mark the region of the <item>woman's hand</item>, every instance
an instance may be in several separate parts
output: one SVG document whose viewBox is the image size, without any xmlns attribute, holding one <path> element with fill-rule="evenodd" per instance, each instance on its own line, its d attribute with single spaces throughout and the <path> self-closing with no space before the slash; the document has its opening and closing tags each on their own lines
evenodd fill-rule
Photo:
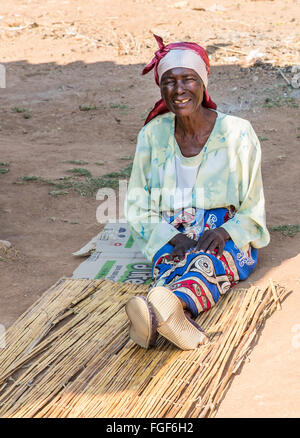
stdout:
<svg viewBox="0 0 300 438">
<path fill-rule="evenodd" d="M 177 257 L 181 258 L 185 256 L 186 252 L 197 244 L 197 241 L 192 239 L 181 233 L 179 233 L 168 242 L 174 246 L 174 248 L 170 256 L 172 260 L 176 257 Z"/>
<path fill-rule="evenodd" d="M 220 227 L 221 228 L 212 229 L 205 231 L 200 237 L 193 251 L 194 252 L 202 251 L 203 252 L 213 253 L 215 249 L 218 249 L 216 256 L 218 257 L 222 256 L 224 249 L 226 241 L 230 239 L 230 235 L 228 233 L 224 228 Z"/>
</svg>

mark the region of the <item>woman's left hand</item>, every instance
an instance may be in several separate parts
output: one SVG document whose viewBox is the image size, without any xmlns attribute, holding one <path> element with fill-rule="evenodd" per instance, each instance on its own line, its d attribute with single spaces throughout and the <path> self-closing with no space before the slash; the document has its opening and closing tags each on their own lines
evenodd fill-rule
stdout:
<svg viewBox="0 0 300 438">
<path fill-rule="evenodd" d="M 198 251 L 212 253 L 217 249 L 217 257 L 222 256 L 224 249 L 226 241 L 230 239 L 230 235 L 228 233 L 224 228 L 220 227 L 220 228 L 211 229 L 204 232 L 200 237 L 193 251 L 194 252 L 200 252 Z"/>
<path fill-rule="evenodd" d="M 173 250 L 170 255 L 170 260 L 174 260 L 176 258 L 183 258 L 188 250 L 196 245 L 196 241 L 192 239 L 181 233 L 179 233 L 169 241 L 170 244 L 174 246 Z"/>
</svg>

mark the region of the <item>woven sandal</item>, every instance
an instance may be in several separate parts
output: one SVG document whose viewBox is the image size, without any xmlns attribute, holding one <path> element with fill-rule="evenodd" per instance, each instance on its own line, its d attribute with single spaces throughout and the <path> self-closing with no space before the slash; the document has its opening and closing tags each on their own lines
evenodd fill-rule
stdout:
<svg viewBox="0 0 300 438">
<path fill-rule="evenodd" d="M 147 301 L 145 297 L 141 296 L 135 296 L 128 301 L 126 305 L 125 310 L 130 321 L 130 325 L 129 332 L 130 338 L 136 343 L 142 347 L 147 349 L 154 346 L 158 335 L 157 330 L 157 322 L 155 314 L 151 306 Z"/>
<path fill-rule="evenodd" d="M 183 307 L 178 297 L 168 289 L 164 287 L 154 287 L 148 294 L 147 298 L 154 309 L 158 324 L 157 331 L 160 334 L 178 347 L 183 350 L 190 350 L 195 349 L 202 345 L 206 344 L 210 342 L 207 334 L 203 331 L 199 325 L 185 314 Z"/>
</svg>

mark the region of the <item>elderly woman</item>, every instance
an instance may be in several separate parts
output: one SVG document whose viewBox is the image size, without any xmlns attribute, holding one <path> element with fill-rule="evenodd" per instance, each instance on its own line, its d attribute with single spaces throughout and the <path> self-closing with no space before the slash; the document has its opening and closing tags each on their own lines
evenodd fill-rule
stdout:
<svg viewBox="0 0 300 438">
<path fill-rule="evenodd" d="M 133 236 L 144 254 L 153 264 L 153 281 L 146 297 L 136 295 L 127 302 L 126 311 L 130 321 L 130 337 L 139 345 L 146 348 L 154 346 L 158 333 L 183 350 L 195 349 L 208 342 L 209 338 L 194 320 L 202 312 L 210 309 L 230 288 L 248 277 L 257 263 L 257 249 L 269 244 L 269 234 L 266 228 L 264 198 L 261 174 L 261 153 L 259 141 L 249 121 L 217 111 L 216 106 L 207 93 L 209 62 L 207 54 L 203 48 L 194 43 L 175 43 L 164 46 L 162 38 L 155 36 L 159 46 L 154 58 L 144 69 L 143 74 L 154 68 L 156 82 L 160 88 L 162 98 L 151 111 L 138 137 L 137 147 L 125 205 L 126 216 Z"/>
</svg>

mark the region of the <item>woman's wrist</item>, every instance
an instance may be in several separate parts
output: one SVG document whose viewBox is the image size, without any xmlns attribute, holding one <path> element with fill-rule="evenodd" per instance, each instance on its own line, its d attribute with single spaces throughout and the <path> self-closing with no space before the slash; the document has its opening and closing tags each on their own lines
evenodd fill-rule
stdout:
<svg viewBox="0 0 300 438">
<path fill-rule="evenodd" d="M 181 233 L 179 233 L 173 237 L 168 243 L 174 246 L 175 246 L 182 240 L 182 236 L 185 236 Z"/>
<path fill-rule="evenodd" d="M 179 233 L 172 238 L 168 243 L 174 246 L 178 245 L 181 242 L 188 240 L 192 242 L 193 239 L 191 239 L 187 236 L 184 234 L 179 232 Z"/>
</svg>

